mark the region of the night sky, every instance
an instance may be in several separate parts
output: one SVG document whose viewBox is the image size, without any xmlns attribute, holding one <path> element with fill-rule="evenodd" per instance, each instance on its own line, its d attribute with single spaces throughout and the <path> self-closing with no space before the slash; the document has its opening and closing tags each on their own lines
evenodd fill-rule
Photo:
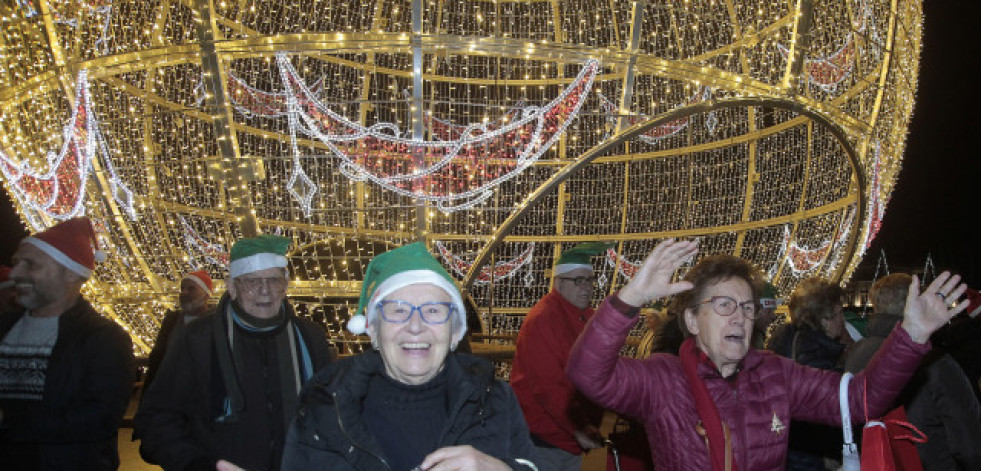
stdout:
<svg viewBox="0 0 981 471">
<path fill-rule="evenodd" d="M 887 208 L 882 227 L 853 279 L 872 279 L 880 251 L 884 250 L 891 271 L 922 271 L 928 253 L 938 271 L 948 269 L 961 273 L 972 286 L 981 286 L 980 239 L 974 234 L 981 226 L 978 209 L 981 191 L 981 162 L 977 148 L 981 139 L 981 104 L 976 87 L 981 84 L 981 7 L 976 0 L 929 0 L 924 2 L 924 45 L 920 63 L 919 90 L 901 173 Z M 26 234 L 16 219 L 7 194 L 0 190 L 0 263 L 8 264 L 18 240 Z"/>
</svg>

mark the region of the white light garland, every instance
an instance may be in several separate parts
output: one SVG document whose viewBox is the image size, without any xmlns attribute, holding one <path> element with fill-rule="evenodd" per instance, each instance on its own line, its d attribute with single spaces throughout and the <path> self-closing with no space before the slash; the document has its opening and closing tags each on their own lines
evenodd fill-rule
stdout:
<svg viewBox="0 0 981 471">
<path fill-rule="evenodd" d="M 656 126 L 638 137 L 641 141 L 652 145 L 662 139 L 675 135 L 688 127 L 691 121 L 692 116 L 688 116 Z M 605 96 L 600 94 L 601 107 L 607 114 L 608 132 L 612 133 L 616 128 L 621 116 L 617 109 L 617 105 Z M 697 89 L 683 105 L 679 105 L 672 109 L 677 109 L 709 100 L 713 97 L 712 89 L 706 85 Z M 710 111 L 706 115 L 704 124 L 710 133 L 714 133 L 719 123 L 716 111 Z M 631 126 L 648 119 L 648 117 L 634 113 L 630 113 L 625 118 L 627 127 Z"/>
<path fill-rule="evenodd" d="M 606 261 L 608 266 L 613 267 L 617 267 L 619 273 L 628 280 L 632 279 L 635 275 L 641 264 L 640 262 L 631 261 L 619 255 L 614 249 L 611 248 L 606 250 Z"/>
<path fill-rule="evenodd" d="M 287 185 L 290 192 L 300 203 L 304 215 L 310 216 L 312 199 L 318 188 L 306 174 L 301 164 L 301 156 L 296 137 L 298 131 L 317 139 L 326 145 L 342 162 L 338 169 L 352 181 L 370 181 L 392 192 L 432 203 L 445 212 L 467 209 L 489 198 L 493 188 L 513 178 L 532 164 L 556 142 L 578 112 L 587 97 L 599 68 L 598 61 L 588 60 L 574 81 L 555 100 L 542 107 L 531 106 L 524 108 L 519 118 L 501 127 L 491 129 L 487 124 L 471 124 L 462 129 L 459 138 L 451 141 L 437 140 L 416 140 L 403 137 L 396 124 L 383 122 L 366 127 L 345 118 L 322 103 L 303 82 L 285 54 L 279 53 L 277 59 L 286 96 L 293 154 L 293 165 Z M 423 188 L 425 180 L 444 170 L 454 170 L 454 159 L 461 158 L 461 152 L 467 150 L 477 154 L 479 159 L 491 159 L 483 150 L 493 145 L 493 141 L 517 136 L 517 140 L 504 144 L 519 148 L 508 172 L 459 193 L 427 193 Z M 359 151 L 364 159 L 377 159 L 387 152 L 402 158 L 421 156 L 437 161 L 423 163 L 407 172 L 398 172 L 388 175 L 375 174 L 360 163 L 354 153 Z M 555 129 L 544 129 L 550 123 Z M 393 150 L 380 150 L 386 146 Z"/>
<path fill-rule="evenodd" d="M 868 25 L 873 25 L 870 29 L 871 33 L 866 42 L 873 45 L 873 50 L 879 50 L 877 46 L 877 32 L 874 27 L 871 8 L 863 1 L 858 8 L 858 26 L 856 30 L 847 34 L 843 45 L 836 51 L 826 56 L 818 58 L 804 58 L 804 66 L 809 83 L 819 88 L 826 93 L 832 93 L 836 91 L 838 85 L 846 79 L 852 72 L 855 66 L 855 58 L 858 46 L 856 36 L 864 33 Z M 776 47 L 786 61 L 789 55 L 789 49 L 782 44 L 777 43 Z"/>
<path fill-rule="evenodd" d="M 475 285 L 485 285 L 493 281 L 500 281 L 512 277 L 532 260 L 535 246 L 535 242 L 530 242 L 525 250 L 512 259 L 495 263 L 493 268 L 488 266 L 482 267 L 474 282 Z M 436 240 L 434 244 L 441 259 L 459 277 L 463 278 L 473 265 L 473 261 L 467 261 L 451 252 L 442 242 Z"/>
<path fill-rule="evenodd" d="M 185 242 L 189 248 L 200 254 L 200 257 L 210 264 L 222 269 L 227 268 L 230 258 L 229 254 L 224 248 L 222 244 L 210 242 L 200 235 L 184 217 L 178 214 L 178 218 L 184 230 L 183 234 Z"/>
<path fill-rule="evenodd" d="M 27 161 L 17 163 L 0 150 L 0 170 L 8 181 L 15 197 L 24 209 L 25 218 L 35 231 L 47 227 L 44 218 L 61 221 L 85 214 L 85 182 L 92 171 L 93 159 L 100 157 L 105 168 L 108 172 L 110 191 L 114 199 L 131 219 L 136 219 L 137 215 L 134 205 L 134 195 L 120 179 L 112 163 L 109 150 L 91 105 L 92 100 L 86 70 L 79 72 L 76 89 L 75 106 L 67 124 L 62 131 L 62 148 L 58 153 L 48 152 L 46 156 L 46 170 L 37 170 Z"/>
</svg>

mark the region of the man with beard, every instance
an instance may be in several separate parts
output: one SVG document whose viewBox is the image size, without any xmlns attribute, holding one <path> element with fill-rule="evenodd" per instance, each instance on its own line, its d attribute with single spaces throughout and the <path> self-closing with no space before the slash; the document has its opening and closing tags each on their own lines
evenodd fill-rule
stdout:
<svg viewBox="0 0 981 471">
<path fill-rule="evenodd" d="M 118 469 L 117 432 L 132 391 L 135 368 L 130 338 L 119 325 L 100 316 L 81 295 L 81 287 L 94 271 L 96 237 L 88 218 L 73 218 L 23 240 L 15 253 L 10 277 L 14 283 L 20 308 L 0 315 L 0 458 L 3 468 L 21 471 L 40 470 L 113 470 Z"/>
<path fill-rule="evenodd" d="M 134 421 L 135 433 L 142 441 L 139 453 L 148 462 L 159 465 L 166 471 L 245 469 L 252 471 L 277 471 L 280 467 L 287 427 L 297 412 L 299 391 L 314 373 L 328 364 L 330 356 L 324 327 L 297 316 L 286 298 L 288 280 L 286 255 L 290 240 L 282 236 L 262 235 L 257 237 L 238 240 L 231 249 L 227 289 L 214 312 L 187 326 L 172 340 L 155 379 L 145 393 Z"/>
<path fill-rule="evenodd" d="M 511 373 L 511 385 L 518 399 L 539 454 L 539 467 L 542 471 L 577 469 L 581 467 L 583 452 L 603 446 L 598 429 L 604 411 L 577 392 L 565 372 L 568 356 L 573 344 L 594 312 L 590 306 L 596 280 L 590 258 L 610 248 L 612 244 L 593 242 L 580 244 L 561 254 L 553 270 L 552 290 L 535 304 L 526 317 L 519 331 Z"/>
<path fill-rule="evenodd" d="M 186 325 L 208 313 L 208 303 L 213 291 L 213 280 L 205 270 L 198 270 L 186 274 L 180 282 L 179 309 L 168 311 L 165 315 L 154 346 L 148 357 L 148 365 L 143 387 L 144 391 L 148 389 L 156 375 L 171 340 L 176 337 L 176 333 L 184 329 Z"/>
</svg>

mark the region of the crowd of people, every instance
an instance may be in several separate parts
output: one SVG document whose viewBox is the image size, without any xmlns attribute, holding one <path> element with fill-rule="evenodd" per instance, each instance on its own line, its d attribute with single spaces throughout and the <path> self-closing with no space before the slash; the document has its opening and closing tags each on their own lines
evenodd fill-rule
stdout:
<svg viewBox="0 0 981 471">
<path fill-rule="evenodd" d="M 927 470 L 981 470 L 981 420 L 978 337 L 981 332 L 981 296 L 946 271 L 923 285 L 916 276 L 893 274 L 876 281 L 869 295 L 875 309 L 863 329 L 846 321 L 841 287 L 827 279 L 804 279 L 790 295 L 786 319 L 776 315 L 778 293 L 752 264 L 736 256 L 712 254 L 699 257 L 697 242 L 668 239 L 656 246 L 625 285 L 593 308 L 596 280 L 592 262 L 609 244 L 583 243 L 563 252 L 552 269 L 551 290 L 530 309 L 517 336 L 510 383 L 499 380 L 492 362 L 467 353 L 468 299 L 424 243 L 412 243 L 376 256 L 366 268 L 358 308 L 346 326 L 353 334 L 367 334 L 371 349 L 340 359 L 323 326 L 297 315 L 287 297 L 289 238 L 270 235 L 239 239 L 231 248 L 226 289 L 212 308 L 215 284 L 206 270 L 190 271 L 180 281 L 179 304 L 165 315 L 149 360 L 132 432 L 144 459 L 169 471 L 385 470 L 394 471 L 513 470 L 578 470 L 587 451 L 605 447 L 614 451 L 608 470 L 838 470 L 842 451 L 839 391 L 843 373 L 853 373 L 845 406 L 858 424 L 902 407 L 927 440 L 917 444 L 918 464 Z M 132 396 L 137 369 L 128 332 L 99 314 L 81 293 L 100 256 L 90 220 L 75 217 L 22 240 L 9 267 L 0 269 L 0 468 L 16 470 L 116 470 L 118 430 Z M 644 306 L 664 307 L 650 315 L 651 330 L 635 358 L 621 351 Z M 600 434 L 602 418 L 616 412 L 627 427 L 612 440 Z M 679 268 L 697 258 L 697 262 L 678 280 Z"/>
</svg>

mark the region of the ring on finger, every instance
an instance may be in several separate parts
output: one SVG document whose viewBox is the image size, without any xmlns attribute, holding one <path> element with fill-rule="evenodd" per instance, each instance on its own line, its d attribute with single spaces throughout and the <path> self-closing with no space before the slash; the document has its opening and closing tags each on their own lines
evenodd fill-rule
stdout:
<svg viewBox="0 0 981 471">
<path fill-rule="evenodd" d="M 938 291 L 936 294 L 938 296 L 942 299 L 945 299 L 946 297 L 947 296 L 943 293 Z"/>
</svg>

